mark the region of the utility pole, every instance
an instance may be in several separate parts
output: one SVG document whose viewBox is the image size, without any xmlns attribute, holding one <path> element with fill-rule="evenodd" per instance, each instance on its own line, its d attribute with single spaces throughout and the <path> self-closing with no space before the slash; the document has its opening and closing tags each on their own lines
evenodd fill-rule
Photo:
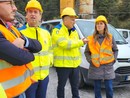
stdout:
<svg viewBox="0 0 130 98">
<path fill-rule="evenodd" d="M 93 18 L 93 0 L 60 0 L 60 14 L 64 8 L 67 7 L 71 7 L 77 10 L 76 11 L 76 13 L 78 8 L 78 13 L 77 14 L 82 18 Z"/>
<path fill-rule="evenodd" d="M 74 8 L 75 4 L 74 6 L 75 3 L 75 0 L 60 0 L 60 14 L 65 7 L 70 7 Z"/>
<path fill-rule="evenodd" d="M 79 15 L 83 18 L 93 18 L 93 0 L 80 0 L 79 5 Z"/>
</svg>

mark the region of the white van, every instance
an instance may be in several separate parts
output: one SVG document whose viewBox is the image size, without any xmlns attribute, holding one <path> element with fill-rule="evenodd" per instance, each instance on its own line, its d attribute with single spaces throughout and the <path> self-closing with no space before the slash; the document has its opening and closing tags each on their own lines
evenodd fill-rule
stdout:
<svg viewBox="0 0 130 98">
<path fill-rule="evenodd" d="M 124 37 L 126 41 L 130 44 L 130 30 L 129 29 L 125 29 L 117 28 L 115 29 Z"/>
<path fill-rule="evenodd" d="M 130 54 L 129 50 L 130 52 L 130 47 L 128 47 L 128 43 L 126 41 L 119 33 L 116 29 L 116 28 L 109 24 L 108 23 L 108 27 L 109 31 L 114 37 L 118 47 L 119 51 L 116 63 L 114 65 L 114 69 L 116 74 L 116 78 L 114 79 L 113 84 L 114 87 L 118 87 L 123 86 L 130 85 Z M 94 20 L 80 19 L 76 19 L 76 21 L 75 25 L 74 25 L 81 39 L 90 35 L 93 34 L 95 25 Z M 93 81 L 89 80 L 88 77 L 88 72 L 89 64 L 86 60 L 86 57 L 84 55 L 85 46 L 83 47 L 81 47 L 82 58 L 82 62 L 80 66 L 79 83 L 81 84 L 78 86 L 82 87 L 84 84 L 93 85 Z M 54 27 L 55 26 L 61 22 L 61 19 L 57 19 L 55 20 L 45 21 L 40 25 L 43 27 L 47 29 L 51 32 Z"/>
</svg>

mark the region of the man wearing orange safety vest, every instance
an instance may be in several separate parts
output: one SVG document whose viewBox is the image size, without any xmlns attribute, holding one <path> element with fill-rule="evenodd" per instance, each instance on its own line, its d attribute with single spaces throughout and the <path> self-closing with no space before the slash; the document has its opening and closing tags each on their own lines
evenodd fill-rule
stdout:
<svg viewBox="0 0 130 98">
<path fill-rule="evenodd" d="M 25 93 L 27 98 L 46 98 L 46 93 L 49 80 L 49 68 L 52 63 L 52 59 L 51 44 L 51 40 L 50 33 L 46 30 L 41 27 L 40 26 L 41 19 L 43 11 L 41 4 L 36 0 L 30 0 L 27 4 L 25 8 L 26 14 L 26 18 L 27 24 L 24 25 L 20 28 L 19 29 L 21 33 L 30 38 L 36 39 L 40 42 L 42 46 L 42 50 L 40 52 L 33 54 L 35 55 L 35 59 L 32 63 L 34 70 L 34 74 L 38 82 L 35 83 L 30 86 Z"/>
<path fill-rule="evenodd" d="M 28 38 L 22 35 L 10 22 L 14 20 L 15 13 L 17 9 L 15 5 L 13 0 L 0 0 L 0 82 L 8 98 L 19 98 L 19 95 L 23 93 L 32 83 L 33 82 L 32 80 L 33 70 L 32 66 L 30 62 L 34 60 L 34 56 L 33 53 L 39 52 L 41 49 L 41 44 L 36 40 Z"/>
</svg>

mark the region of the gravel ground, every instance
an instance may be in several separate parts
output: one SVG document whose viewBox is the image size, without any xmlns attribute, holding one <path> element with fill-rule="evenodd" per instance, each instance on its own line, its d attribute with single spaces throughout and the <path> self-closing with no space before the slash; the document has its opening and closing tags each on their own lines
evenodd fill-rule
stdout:
<svg viewBox="0 0 130 98">
<path fill-rule="evenodd" d="M 57 81 L 57 76 L 56 72 L 54 68 L 50 68 L 50 72 L 49 79 L 50 77 L 48 88 L 47 94 L 47 98 L 57 98 L 56 95 Z M 130 86 L 126 87 L 118 88 L 114 88 L 114 98 L 130 98 Z M 93 87 L 91 87 L 85 86 L 85 87 L 79 90 L 80 98 L 94 98 L 94 96 Z M 68 81 L 65 87 L 65 98 L 72 98 L 70 85 Z M 106 90 L 102 89 L 102 95 L 103 97 L 101 98 L 106 98 L 105 95 L 105 91 Z"/>
</svg>

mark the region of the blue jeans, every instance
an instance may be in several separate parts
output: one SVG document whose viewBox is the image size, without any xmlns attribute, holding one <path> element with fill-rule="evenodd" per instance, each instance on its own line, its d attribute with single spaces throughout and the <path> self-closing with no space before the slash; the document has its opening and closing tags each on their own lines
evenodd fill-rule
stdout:
<svg viewBox="0 0 130 98">
<path fill-rule="evenodd" d="M 22 93 L 22 94 L 14 98 L 26 98 L 26 97 L 25 93 Z"/>
<path fill-rule="evenodd" d="M 72 94 L 72 98 L 81 98 L 79 96 L 78 87 L 79 73 L 79 68 L 56 68 L 58 79 L 57 95 L 57 98 L 64 98 L 64 88 L 66 84 L 68 78 L 69 78 L 69 82 L 70 82 Z"/>
<path fill-rule="evenodd" d="M 106 97 L 107 98 L 113 98 L 113 89 L 112 80 L 104 80 L 105 85 Z M 101 93 L 101 81 L 103 80 L 94 80 L 94 86 L 95 98 L 102 98 Z"/>
<path fill-rule="evenodd" d="M 47 76 L 44 80 L 40 80 L 37 82 L 33 84 L 26 90 L 25 95 L 26 93 L 26 98 L 46 98 L 46 93 L 49 80 L 49 76 Z"/>
</svg>

